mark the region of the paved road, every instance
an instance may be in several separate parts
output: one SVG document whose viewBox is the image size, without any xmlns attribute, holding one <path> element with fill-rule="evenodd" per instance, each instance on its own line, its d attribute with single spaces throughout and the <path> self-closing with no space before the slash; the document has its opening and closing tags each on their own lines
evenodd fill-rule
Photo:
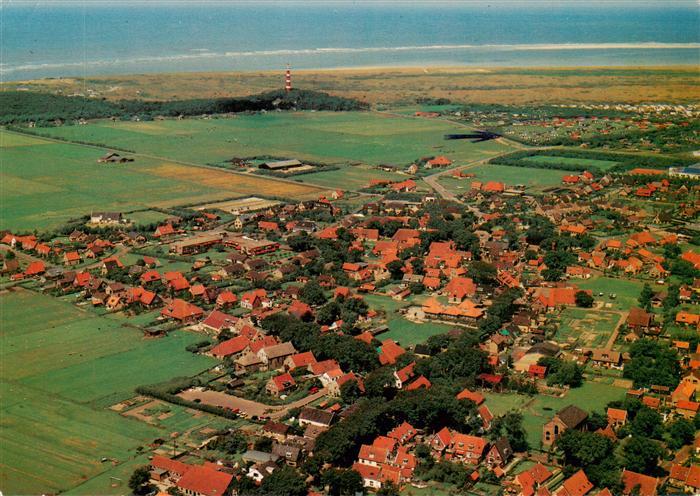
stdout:
<svg viewBox="0 0 700 496">
<path fill-rule="evenodd" d="M 285 415 L 290 409 L 302 407 L 324 396 L 327 392 L 324 387 L 316 393 L 305 397 L 295 402 L 285 405 L 269 405 L 220 392 L 207 390 L 203 391 L 196 389 L 189 389 L 178 394 L 181 398 L 191 401 L 199 400 L 201 403 L 225 408 L 238 409 L 243 412 L 248 416 L 257 416 L 259 417 L 268 416 L 273 419 L 279 418 Z"/>
</svg>

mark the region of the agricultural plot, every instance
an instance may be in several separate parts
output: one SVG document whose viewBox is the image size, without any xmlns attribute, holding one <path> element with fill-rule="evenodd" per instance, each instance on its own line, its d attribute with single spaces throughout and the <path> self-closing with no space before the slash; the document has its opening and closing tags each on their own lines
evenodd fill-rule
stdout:
<svg viewBox="0 0 700 496">
<path fill-rule="evenodd" d="M 395 181 L 403 181 L 408 178 L 407 175 L 389 172 L 365 166 L 341 166 L 341 168 L 325 171 L 322 170 L 317 172 L 295 176 L 294 180 L 302 182 L 306 182 L 329 188 L 338 188 L 350 190 L 358 190 L 367 187 L 372 179 L 377 179 Z"/>
<path fill-rule="evenodd" d="M 540 155 L 522 158 L 524 162 L 540 163 L 545 164 L 563 164 L 587 167 L 595 167 L 603 171 L 605 171 L 619 164 L 619 162 L 606 160 L 599 160 L 574 157 L 564 157 Z"/>
<path fill-rule="evenodd" d="M 160 207 L 197 203 L 246 195 L 252 191 L 293 198 L 315 198 L 322 190 L 311 186 L 281 182 L 270 179 L 191 167 L 153 158 L 139 157 L 133 162 L 125 164 L 99 164 L 95 161 L 103 154 L 100 150 L 84 146 L 48 141 L 0 130 L 0 138 L 25 143 L 20 146 L 7 146 L 2 148 L 2 169 L 0 173 L 0 190 L 3 200 L 0 228 L 14 230 L 53 229 L 69 219 L 89 214 L 95 210 L 131 211 L 139 208 Z"/>
<path fill-rule="evenodd" d="M 417 119 L 393 115 L 367 112 L 284 112 L 204 120 L 200 119 L 168 120 L 153 122 L 119 122 L 103 121 L 83 126 L 72 126 L 40 129 L 41 133 L 70 140 L 109 145 L 145 154 L 198 164 L 221 163 L 234 157 L 265 157 L 290 158 L 331 164 L 364 163 L 375 165 L 385 163 L 407 165 L 421 157 L 433 155 L 448 155 L 454 160 L 462 163 L 507 151 L 508 147 L 494 141 L 475 144 L 465 140 L 445 141 L 444 134 L 464 131 L 465 127 L 443 120 Z"/>
<path fill-rule="evenodd" d="M 533 191 L 560 185 L 563 177 L 568 172 L 559 170 L 509 166 L 490 164 L 485 164 L 463 169 L 465 173 L 470 173 L 475 175 L 474 179 L 467 178 L 457 179 L 448 174 L 440 177 L 440 181 L 444 187 L 456 194 L 464 193 L 470 190 L 472 180 L 483 181 L 496 181 L 505 183 L 509 187 L 523 184 L 528 190 Z"/>
<path fill-rule="evenodd" d="M 567 308 L 561 313 L 559 328 L 557 332 L 557 341 L 574 346 L 592 348 L 604 347 L 616 327 L 622 315 L 615 312 L 609 312 L 589 309 L 575 308 Z"/>
<path fill-rule="evenodd" d="M 157 224 L 162 222 L 171 216 L 161 212 L 154 210 L 139 210 L 141 211 L 131 212 L 125 215 L 126 218 L 134 224 L 138 226 L 146 226 L 152 224 Z"/>
<path fill-rule="evenodd" d="M 0 468 L 0 487 L 9 494 L 57 492 L 73 487 L 111 468 L 112 463 L 101 463 L 102 458 L 124 462 L 137 454 L 136 448 L 170 432 L 169 428 L 190 425 L 178 415 L 173 417 L 172 424 L 155 427 L 139 421 L 122 417 L 105 409 L 110 405 L 133 395 L 133 389 L 138 385 L 162 381 L 180 375 L 195 374 L 210 367 L 213 361 L 205 357 L 194 357 L 184 347 L 200 338 L 195 334 L 180 332 L 159 340 L 145 340 L 138 329 L 122 326 L 121 320 L 98 317 L 57 299 L 24 290 L 16 290 L 0 295 L 0 327 L 4 331 L 0 337 L 0 398 L 0 443 L 3 453 Z M 37 453 L 42 455 L 42 470 L 36 470 Z"/>
</svg>

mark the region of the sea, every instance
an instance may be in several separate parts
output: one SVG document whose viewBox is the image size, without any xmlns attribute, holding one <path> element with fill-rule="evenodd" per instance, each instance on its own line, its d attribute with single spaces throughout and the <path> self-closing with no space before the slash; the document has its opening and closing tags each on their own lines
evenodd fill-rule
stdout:
<svg viewBox="0 0 700 496">
<path fill-rule="evenodd" d="M 513 0 L 431 2 L 305 1 L 212 2 L 112 1 L 89 0 L 66 2 L 0 0 L 0 80 L 7 81 L 55 77 L 84 77 L 100 75 L 197 71 L 251 71 L 283 69 L 287 64 L 296 69 L 324 69 L 358 67 L 429 67 L 433 66 L 512 67 L 693 65 L 700 68 L 700 7 L 696 1 L 600 1 L 570 0 L 546 1 Z"/>
</svg>

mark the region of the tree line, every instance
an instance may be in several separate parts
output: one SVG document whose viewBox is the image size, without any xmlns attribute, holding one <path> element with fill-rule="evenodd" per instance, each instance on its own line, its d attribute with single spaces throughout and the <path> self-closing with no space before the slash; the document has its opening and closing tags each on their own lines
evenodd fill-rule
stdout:
<svg viewBox="0 0 700 496">
<path fill-rule="evenodd" d="M 58 121 L 68 123 L 82 119 L 115 118 L 122 120 L 128 120 L 137 117 L 142 120 L 151 120 L 158 116 L 170 117 L 221 114 L 235 112 L 254 112 L 281 109 L 344 111 L 367 109 L 367 104 L 353 99 L 310 90 L 296 89 L 289 92 L 282 90 L 275 90 L 243 97 L 157 101 L 133 100 L 110 101 L 79 96 L 67 96 L 33 92 L 8 91 L 0 93 L 0 125 L 35 123 L 38 126 L 52 126 Z"/>
</svg>

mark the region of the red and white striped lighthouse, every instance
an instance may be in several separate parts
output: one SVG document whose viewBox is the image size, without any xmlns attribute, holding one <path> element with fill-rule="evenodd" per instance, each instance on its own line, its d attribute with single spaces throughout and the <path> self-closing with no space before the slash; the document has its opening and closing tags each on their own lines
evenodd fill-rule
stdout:
<svg viewBox="0 0 700 496">
<path fill-rule="evenodd" d="M 289 93 L 292 89 L 291 74 L 290 66 L 288 64 L 287 67 L 285 75 L 285 91 Z"/>
</svg>

